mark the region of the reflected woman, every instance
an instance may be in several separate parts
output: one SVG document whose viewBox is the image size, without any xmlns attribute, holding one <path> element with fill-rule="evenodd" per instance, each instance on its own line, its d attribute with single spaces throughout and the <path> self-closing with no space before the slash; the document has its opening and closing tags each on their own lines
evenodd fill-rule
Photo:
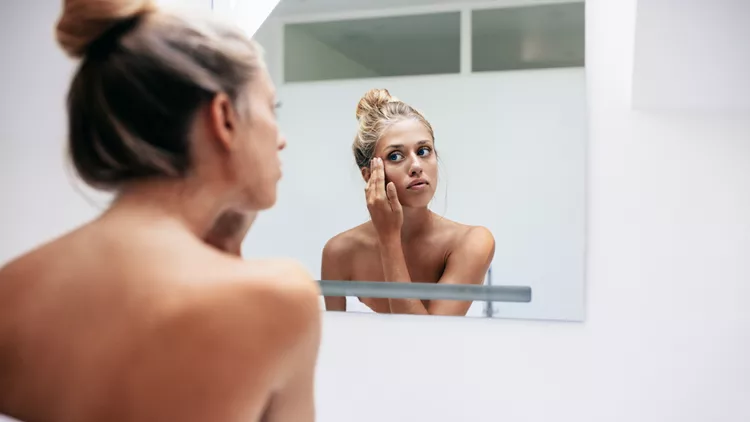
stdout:
<svg viewBox="0 0 750 422">
<path fill-rule="evenodd" d="M 427 209 L 434 195 L 438 179 L 437 156 L 432 126 L 419 111 L 393 97 L 385 89 L 375 89 L 366 93 L 357 106 L 358 131 L 353 144 L 355 160 L 366 183 L 365 196 L 371 220 L 339 234 L 327 241 L 322 254 L 322 279 L 454 284 L 482 284 L 494 255 L 495 241 L 489 230 L 483 227 L 464 225 L 444 218 Z M 379 313 L 464 316 L 472 302 L 447 300 L 389 299 L 360 298 L 361 302 Z M 346 297 L 325 297 L 326 310 L 346 311 Z"/>
</svg>

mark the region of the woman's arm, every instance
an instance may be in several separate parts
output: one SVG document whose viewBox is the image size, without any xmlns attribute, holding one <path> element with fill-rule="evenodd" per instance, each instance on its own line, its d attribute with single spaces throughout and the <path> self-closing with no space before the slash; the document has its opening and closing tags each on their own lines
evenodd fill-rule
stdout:
<svg viewBox="0 0 750 422">
<path fill-rule="evenodd" d="M 404 255 L 400 236 L 392 236 L 380 239 L 381 260 L 383 269 L 384 278 L 386 282 L 391 282 L 412 283 Z M 391 313 L 398 314 L 408 314 L 429 315 L 428 308 L 427 310 L 420 299 L 389 299 Z"/>
<path fill-rule="evenodd" d="M 370 174 L 365 191 L 369 213 L 377 234 L 384 277 L 384 281 L 393 282 L 410 283 L 411 279 L 405 259 L 401 239 L 401 230 L 403 222 L 403 210 L 398 198 L 395 186 L 392 182 L 386 184 L 383 164 L 381 158 L 374 158 L 371 163 Z M 427 310 L 419 299 L 389 299 L 390 313 L 428 314 Z"/>
<path fill-rule="evenodd" d="M 411 283 L 411 279 L 404 255 L 401 240 L 401 228 L 403 221 L 403 212 L 393 183 L 385 184 L 385 179 L 382 160 L 377 158 L 372 161 L 371 174 L 366 189 L 368 209 L 377 233 L 379 242 L 385 282 Z M 460 243 L 454 246 L 447 260 L 445 270 L 438 284 L 481 284 L 494 256 L 495 244 L 493 236 L 486 228 L 476 227 L 469 230 Z M 429 315 L 465 315 L 472 302 L 444 300 L 431 301 L 429 307 L 425 307 L 420 299 L 389 299 L 389 305 L 392 313 Z"/>
<path fill-rule="evenodd" d="M 322 252 L 321 275 L 321 280 L 329 280 L 344 281 L 349 279 L 348 275 L 347 266 L 348 257 L 346 253 L 348 248 L 344 243 L 344 239 L 339 237 L 334 237 L 326 243 Z M 331 311 L 346 311 L 346 297 L 324 297 L 326 310 Z"/>
<path fill-rule="evenodd" d="M 445 270 L 438 284 L 482 284 L 494 256 L 495 246 L 494 238 L 489 230 L 483 227 L 474 227 L 468 231 L 461 241 L 455 247 L 448 257 Z M 437 315 L 464 316 L 473 302 L 451 300 L 432 300 L 427 308 L 420 299 L 389 299 L 391 313 L 427 315 Z M 392 239 L 381 242 L 381 253 L 385 281 L 400 282 L 411 282 L 401 244 L 400 239 Z"/>
<path fill-rule="evenodd" d="M 494 257 L 495 249 L 495 239 L 489 230 L 483 227 L 474 227 L 468 231 L 461 241 L 451 252 L 447 259 L 445 271 L 437 284 L 472 284 L 479 285 L 483 284 L 485 277 Z M 472 301 L 444 300 L 432 300 L 427 308 L 430 315 L 465 316 L 472 304 Z"/>
</svg>

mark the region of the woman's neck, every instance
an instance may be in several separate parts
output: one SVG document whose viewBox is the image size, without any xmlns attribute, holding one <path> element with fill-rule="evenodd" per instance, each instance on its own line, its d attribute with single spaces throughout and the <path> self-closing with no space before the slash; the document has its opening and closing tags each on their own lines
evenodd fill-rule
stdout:
<svg viewBox="0 0 750 422">
<path fill-rule="evenodd" d="M 411 208 L 403 207 L 403 223 L 401 233 L 402 237 L 402 241 L 422 235 L 430 231 L 433 225 L 434 215 L 428 208 Z"/>
<path fill-rule="evenodd" d="M 188 180 L 166 180 L 162 179 L 133 183 L 122 190 L 108 211 L 105 216 L 120 216 L 124 218 L 145 218 L 157 220 L 167 220 L 178 224 L 200 238 L 204 237 L 211 229 L 220 215 L 227 209 L 227 201 L 207 186 L 200 184 L 192 183 Z"/>
</svg>

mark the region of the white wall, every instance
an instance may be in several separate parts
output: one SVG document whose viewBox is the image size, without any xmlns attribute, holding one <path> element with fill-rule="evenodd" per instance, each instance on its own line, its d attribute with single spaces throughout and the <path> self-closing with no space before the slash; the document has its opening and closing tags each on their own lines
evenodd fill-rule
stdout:
<svg viewBox="0 0 750 422">
<path fill-rule="evenodd" d="M 284 105 L 279 112 L 280 125 L 289 143 L 282 155 L 285 176 L 280 183 L 278 204 L 259 218 L 243 245 L 244 256 L 271 256 L 288 255 L 303 262 L 315 277 L 320 277 L 321 250 L 330 238 L 369 219 L 363 193 L 364 183 L 354 161 L 351 146 L 357 126 L 354 109 L 363 94 L 374 87 L 386 87 L 394 95 L 420 109 L 434 127 L 440 163 L 438 189 L 431 208 L 436 213 L 461 223 L 486 226 L 495 235 L 496 251 L 493 263 L 493 284 L 532 287 L 532 303 L 504 303 L 495 305 L 499 317 L 577 320 L 583 319 L 585 247 L 585 173 L 587 118 L 585 75 L 583 69 L 553 69 L 532 71 L 349 80 L 282 85 L 278 94 Z M 483 316 L 481 303 L 477 313 Z"/>
<path fill-rule="evenodd" d="M 634 18 L 634 0 L 591 0 L 587 1 L 591 147 L 589 162 L 589 236 L 587 320 L 584 324 L 340 314 L 326 314 L 317 385 L 319 420 L 325 422 L 476 421 L 581 422 L 745 422 L 750 419 L 750 311 L 746 302 L 750 292 L 750 125 L 743 117 L 633 113 L 628 105 Z M 53 48 L 49 23 L 55 18 L 60 2 L 0 2 L 0 53 L 4 59 L 0 72 L 3 123 L 0 134 L 0 193 L 2 200 L 0 261 L 89 218 L 94 212 L 65 182 L 60 155 L 64 129 L 61 101 L 71 66 Z"/>
<path fill-rule="evenodd" d="M 590 119 L 587 320 L 582 324 L 439 318 L 327 314 L 317 383 L 320 420 L 328 422 L 432 421 L 595 422 L 745 422 L 750 420 L 750 311 L 746 298 L 750 295 L 750 120 L 740 117 L 633 113 L 628 104 L 635 5 L 633 0 L 587 0 L 587 48 Z"/>
<path fill-rule="evenodd" d="M 750 114 L 750 39 L 750 0 L 711 0 L 711 7 L 707 7 L 703 0 L 649 0 L 639 2 L 637 10 L 634 65 L 633 103 L 636 108 L 643 110 L 681 109 L 687 111 L 732 112 Z M 665 17 L 669 19 L 669 27 L 662 24 Z"/>
<path fill-rule="evenodd" d="M 78 195 L 66 173 L 66 165 L 62 156 L 66 131 L 65 126 L 64 102 L 68 83 L 72 74 L 73 64 L 67 60 L 54 43 L 53 27 L 61 9 L 61 2 L 47 1 L 41 4 L 32 2 L 0 2 L 0 55 L 3 59 L 0 74 L 3 98 L 0 102 L 0 113 L 3 117 L 0 127 L 0 197 L 3 205 L 0 209 L 0 262 L 4 262 L 16 254 L 33 246 L 42 240 L 71 228 L 95 215 L 96 210 Z"/>
</svg>

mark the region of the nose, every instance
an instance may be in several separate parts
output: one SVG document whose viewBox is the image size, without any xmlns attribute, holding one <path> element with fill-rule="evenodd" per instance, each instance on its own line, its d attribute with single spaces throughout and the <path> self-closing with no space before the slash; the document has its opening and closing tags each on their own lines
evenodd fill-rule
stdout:
<svg viewBox="0 0 750 422">
<path fill-rule="evenodd" d="M 415 156 L 412 156 L 411 162 L 409 168 L 409 175 L 412 176 L 419 176 L 421 175 L 423 171 L 419 157 Z"/>
<path fill-rule="evenodd" d="M 285 136 L 280 134 L 278 140 L 278 150 L 280 151 L 285 149 L 287 145 L 287 141 Z"/>
</svg>

